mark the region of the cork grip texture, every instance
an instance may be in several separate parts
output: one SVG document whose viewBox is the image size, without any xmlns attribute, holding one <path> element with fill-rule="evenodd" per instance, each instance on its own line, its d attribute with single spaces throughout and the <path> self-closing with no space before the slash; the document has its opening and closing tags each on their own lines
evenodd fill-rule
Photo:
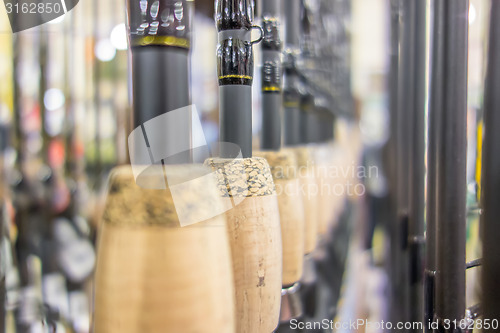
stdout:
<svg viewBox="0 0 500 333">
<path fill-rule="evenodd" d="M 282 282 L 283 286 L 289 286 L 300 280 L 303 270 L 303 261 L 305 241 L 305 222 L 303 202 L 300 185 L 300 181 L 297 175 L 297 160 L 293 151 L 285 150 L 279 152 L 271 151 L 264 151 L 256 152 L 255 155 L 266 158 L 270 166 L 277 193 L 281 227 L 281 231 L 283 258 L 283 271 Z"/>
<path fill-rule="evenodd" d="M 313 252 L 316 247 L 318 239 L 318 213 L 317 190 L 317 181 L 315 177 L 314 162 L 310 147 L 299 147 L 294 149 L 297 157 L 299 173 L 298 173 L 302 188 L 303 188 L 302 194 L 304 206 L 305 220 L 305 242 L 304 253 L 307 254 Z"/>
<path fill-rule="evenodd" d="M 278 325 L 280 308 L 282 279 L 282 252 L 281 233 L 277 198 L 269 167 L 264 158 L 249 158 L 234 160 L 209 159 L 205 162 L 220 174 L 220 194 L 227 210 L 225 214 L 228 222 L 228 231 L 232 257 L 235 288 L 237 333 L 255 333 L 272 332 Z M 248 189 L 248 191 L 233 191 L 231 195 L 227 195 L 226 186 L 232 189 L 237 188 Z M 235 197 L 241 197 L 237 205 L 233 206 Z M 240 180 L 246 179 L 248 186 Z"/>
<path fill-rule="evenodd" d="M 224 216 L 220 215 L 211 219 L 185 227 L 179 227 L 169 190 L 150 190 L 138 187 L 135 183 L 130 167 L 122 167 L 113 172 L 98 242 L 98 257 L 95 276 L 94 317 L 94 333 L 113 333 L 214 332 L 235 332 L 234 291 L 229 242 Z M 180 199 L 190 201 L 195 214 L 201 213 L 205 204 L 198 202 L 200 193 L 188 193 Z M 209 202 L 217 202 L 222 206 L 213 181 L 203 194 Z M 178 173 L 181 178 L 193 173 L 195 166 L 174 167 L 173 174 Z M 152 178 L 161 175 L 162 169 L 153 172 Z M 123 210 L 123 205 L 131 207 Z"/>
<path fill-rule="evenodd" d="M 334 163 L 332 146 L 328 144 L 322 144 L 315 147 L 316 173 L 316 179 L 318 183 L 318 232 L 320 236 L 326 235 L 332 225 L 333 225 L 335 217 L 335 207 L 337 199 L 334 193 L 336 188 L 335 177 L 331 177 L 334 173 L 332 167 Z"/>
</svg>

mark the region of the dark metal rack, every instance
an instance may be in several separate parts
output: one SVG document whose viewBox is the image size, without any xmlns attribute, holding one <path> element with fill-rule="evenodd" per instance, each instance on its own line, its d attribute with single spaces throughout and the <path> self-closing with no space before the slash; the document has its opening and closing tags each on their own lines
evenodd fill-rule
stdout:
<svg viewBox="0 0 500 333">
<path fill-rule="evenodd" d="M 445 1 L 443 15 L 440 19 L 444 22 L 445 35 L 443 49 L 444 63 L 442 87 L 443 108 L 430 110 L 429 112 L 441 112 L 441 118 L 438 131 L 439 137 L 436 162 L 437 168 L 437 226 L 435 235 L 437 240 L 436 249 L 436 270 L 435 317 L 440 320 L 460 320 L 464 317 L 465 309 L 465 261 L 466 201 L 466 152 L 467 98 L 467 74 L 468 0 L 457 0 L 453 1 Z"/>
<path fill-rule="evenodd" d="M 481 234 L 483 245 L 482 292 L 482 305 L 485 319 L 491 320 L 500 318 L 500 290 L 497 285 L 500 278 L 500 246 L 499 242 L 500 230 L 499 218 L 500 214 L 500 206 L 498 202 L 500 195 L 500 156 L 498 149 L 500 142 L 500 97 L 498 93 L 500 88 L 500 66 L 498 66 L 498 59 L 500 55 L 500 2 L 491 0 L 491 10 L 488 61 L 487 75 L 485 85 L 484 116 L 485 130 L 483 148 L 482 188 L 481 203 L 483 211 L 481 218 Z M 483 331 L 487 332 L 494 332 L 498 330 L 492 327 Z"/>
<path fill-rule="evenodd" d="M 447 328 L 443 327 L 444 320 L 462 320 L 465 315 L 465 275 L 466 265 L 465 256 L 466 204 L 466 140 L 467 108 L 467 76 L 468 0 L 453 1 L 443 0 L 432 2 L 433 18 L 431 55 L 430 98 L 429 111 L 428 187 L 426 268 L 425 273 L 425 316 L 426 324 L 432 320 L 438 320 L 439 326 L 438 331 L 456 331 L 453 327 Z M 432 330 L 427 326 L 426 331 Z"/>
<path fill-rule="evenodd" d="M 465 198 L 467 82 L 467 22 L 468 1 L 437 0 L 432 2 L 432 28 L 430 93 L 428 138 L 427 205 L 427 225 L 425 257 L 424 252 L 424 237 L 425 117 L 425 102 L 426 8 L 425 1 L 406 1 L 392 0 L 391 5 L 391 58 L 390 81 L 391 137 L 388 150 L 396 156 L 396 161 L 388 167 L 396 173 L 391 180 L 392 192 L 393 218 L 388 230 L 391 237 L 391 321 L 424 321 L 427 332 L 429 321 L 436 319 L 462 320 L 465 315 Z"/>
<path fill-rule="evenodd" d="M 428 136 L 427 197 L 426 224 L 426 252 L 425 279 L 424 283 L 425 291 L 424 313 L 426 326 L 426 331 L 430 332 L 429 323 L 434 319 L 435 307 L 434 295 L 435 291 L 436 253 L 436 238 L 438 197 L 437 184 L 437 166 L 439 139 L 438 133 L 440 126 L 440 122 L 441 116 L 440 112 L 433 112 L 433 110 L 439 110 L 443 107 L 442 102 L 442 95 L 444 63 L 445 60 L 443 51 L 444 41 L 444 21 L 441 19 L 444 13 L 444 1 L 437 1 L 432 6 L 433 13 L 431 33 L 431 46 L 432 50 L 430 64 L 430 70 L 431 74 L 429 100 L 429 132 Z"/>
<path fill-rule="evenodd" d="M 412 107 L 412 115 L 409 123 L 412 128 L 410 165 L 409 180 L 411 190 L 409 200 L 409 221 L 408 232 L 409 260 L 410 270 L 409 274 L 410 282 L 410 292 L 409 299 L 411 306 L 410 321 L 414 322 L 421 321 L 423 316 L 423 280 L 424 248 L 425 176 L 425 128 L 426 64 L 426 1 L 415 1 L 412 10 L 412 20 L 414 25 L 413 34 L 413 65 L 414 85 L 411 94 L 412 100 L 408 99 L 409 103 Z"/>
</svg>

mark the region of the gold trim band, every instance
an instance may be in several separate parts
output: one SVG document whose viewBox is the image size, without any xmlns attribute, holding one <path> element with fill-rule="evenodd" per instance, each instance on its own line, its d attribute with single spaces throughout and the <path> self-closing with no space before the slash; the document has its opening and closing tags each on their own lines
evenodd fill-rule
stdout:
<svg viewBox="0 0 500 333">
<path fill-rule="evenodd" d="M 281 91 L 281 88 L 279 87 L 273 86 L 269 86 L 271 87 L 264 87 L 263 86 L 262 91 L 279 91 L 277 92 Z"/>
<path fill-rule="evenodd" d="M 285 102 L 284 105 L 284 107 L 289 108 L 296 108 L 300 107 L 300 103 L 294 102 Z"/>
<path fill-rule="evenodd" d="M 152 45 L 163 46 L 170 46 L 184 48 L 190 48 L 190 43 L 188 39 L 171 36 L 145 36 L 137 39 L 132 39 L 132 46 L 148 46 Z"/>
<path fill-rule="evenodd" d="M 224 79 L 230 78 L 234 78 L 247 79 L 252 80 L 253 78 L 252 76 L 242 75 L 225 75 L 223 76 L 218 76 L 219 80 Z"/>
</svg>

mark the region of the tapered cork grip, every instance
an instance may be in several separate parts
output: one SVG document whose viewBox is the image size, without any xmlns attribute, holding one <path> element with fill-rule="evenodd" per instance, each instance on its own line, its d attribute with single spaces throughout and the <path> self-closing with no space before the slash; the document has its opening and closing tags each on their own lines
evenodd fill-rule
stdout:
<svg viewBox="0 0 500 333">
<path fill-rule="evenodd" d="M 318 239 L 318 204 L 317 199 L 318 195 L 317 182 L 315 175 L 314 157 L 310 147 L 305 146 L 292 149 L 296 152 L 298 167 L 298 173 L 303 191 L 302 192 L 305 216 L 305 244 L 304 253 L 307 254 L 312 252 L 316 247 Z"/>
<path fill-rule="evenodd" d="M 283 258 L 283 271 L 282 282 L 283 286 L 289 286 L 300 280 L 303 271 L 303 267 L 305 238 L 305 224 L 304 207 L 299 178 L 297 172 L 297 160 L 293 151 L 259 151 L 254 154 L 264 158 L 269 162 L 278 197 L 278 203 L 280 216 Z"/>
<path fill-rule="evenodd" d="M 225 214 L 228 222 L 228 231 L 232 256 L 235 287 L 237 333 L 261 333 L 274 331 L 279 320 L 282 280 L 282 254 L 281 233 L 277 197 L 269 166 L 264 158 L 249 158 L 232 160 L 224 159 L 208 159 L 205 163 L 211 167 L 217 175 L 219 191 L 228 210 Z"/>
<path fill-rule="evenodd" d="M 204 191 L 189 191 L 187 185 L 185 192 L 177 192 L 174 198 L 170 189 L 154 190 L 137 186 L 130 167 L 118 167 L 111 175 L 108 194 L 98 244 L 98 257 L 95 275 L 94 324 L 94 333 L 109 333 L 220 332 L 235 333 L 234 293 L 229 244 L 225 220 L 223 215 L 181 228 L 177 217 L 180 207 L 177 202 L 187 201 L 194 215 L 203 216 L 207 204 L 222 205 L 214 184 L 207 177 Z M 173 177 L 168 180 L 179 183 L 191 181 L 190 177 L 200 171 L 200 166 L 168 166 Z M 145 182 L 149 180 L 152 184 L 164 181 L 162 167 L 149 169 Z"/>
<path fill-rule="evenodd" d="M 333 151 L 331 144 L 322 144 L 316 146 L 314 151 L 316 163 L 316 179 L 318 183 L 318 232 L 320 236 L 325 236 L 334 222 L 336 203 L 336 192 L 338 191 L 342 192 L 344 188 L 337 186 L 335 179 L 335 175 L 340 171 L 334 166 Z"/>
</svg>

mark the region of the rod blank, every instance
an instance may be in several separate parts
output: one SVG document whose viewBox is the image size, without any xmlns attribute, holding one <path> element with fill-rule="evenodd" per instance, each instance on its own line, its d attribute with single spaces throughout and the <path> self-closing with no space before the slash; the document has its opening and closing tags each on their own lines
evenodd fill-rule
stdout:
<svg viewBox="0 0 500 333">
<path fill-rule="evenodd" d="M 262 140 L 261 145 L 262 149 L 279 150 L 281 145 L 281 123 L 282 101 L 283 97 L 281 91 L 282 87 L 281 78 L 282 67 L 281 60 L 281 54 L 282 44 L 280 38 L 280 23 L 279 18 L 281 10 L 281 0 L 266 0 L 262 2 L 262 22 L 264 34 L 264 38 L 261 45 L 263 62 L 262 69 L 262 115 L 263 119 L 262 128 Z"/>
<path fill-rule="evenodd" d="M 239 145 L 243 158 L 252 157 L 252 87 L 254 66 L 251 34 L 254 4 L 253 0 L 217 0 L 215 4 L 215 15 L 218 34 L 217 65 L 220 100 L 220 141 Z M 221 150 L 222 157 L 233 157 L 233 151 L 226 151 L 226 145 L 222 145 Z"/>
<path fill-rule="evenodd" d="M 174 3 L 167 0 L 149 2 L 144 9 L 139 1 L 127 0 L 129 37 L 131 48 L 133 99 L 133 129 L 144 125 L 147 121 L 171 111 L 190 105 L 189 72 L 190 24 L 191 15 L 190 10 L 191 1 L 185 0 Z M 189 151 L 180 154 L 176 154 L 178 147 L 191 147 L 191 112 L 187 110 L 181 114 L 176 114 L 176 121 L 165 123 L 164 133 L 144 133 L 151 138 L 162 138 L 156 142 L 147 142 L 148 147 L 162 145 L 167 152 L 172 151 L 172 156 L 163 161 L 168 164 L 188 163 L 191 159 L 191 155 Z M 158 24 L 158 15 L 169 15 L 175 20 L 167 27 Z M 182 11 L 182 15 L 174 15 L 174 12 Z"/>
<path fill-rule="evenodd" d="M 300 130 L 300 97 L 298 89 L 299 81 L 296 64 L 300 52 L 299 43 L 299 37 L 301 32 L 300 25 L 300 16 L 301 4 L 300 0 L 287 0 L 282 3 L 285 16 L 285 52 L 284 75 L 284 144 L 293 146 L 301 143 Z"/>
</svg>

